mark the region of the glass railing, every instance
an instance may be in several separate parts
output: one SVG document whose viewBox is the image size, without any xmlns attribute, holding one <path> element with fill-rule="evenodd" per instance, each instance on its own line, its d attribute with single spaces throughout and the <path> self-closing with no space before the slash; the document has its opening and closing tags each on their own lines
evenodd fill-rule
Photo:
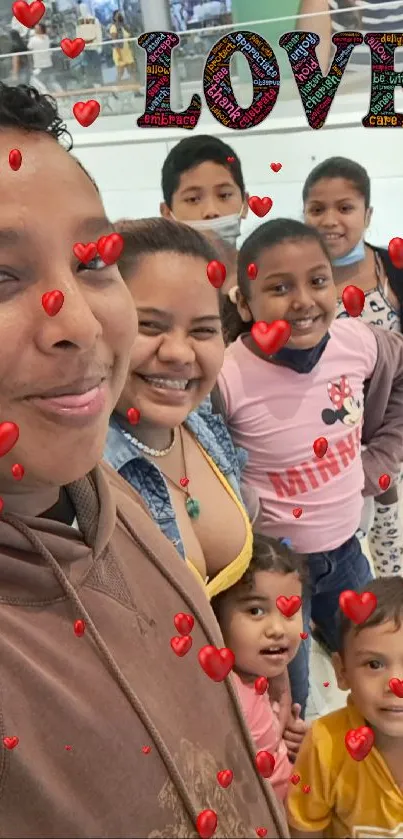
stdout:
<svg viewBox="0 0 403 839">
<path fill-rule="evenodd" d="M 201 94 L 203 103 L 201 121 L 216 122 L 205 104 L 202 89 L 202 77 L 206 59 L 213 45 L 226 34 L 238 30 L 246 30 L 259 33 L 269 42 L 275 53 L 281 72 L 280 92 L 272 117 L 304 117 L 304 111 L 285 50 L 279 46 L 279 38 L 286 32 L 298 29 L 317 32 L 321 37 L 321 44 L 318 50 L 322 71 L 326 74 L 334 49 L 330 38 L 339 30 L 403 32 L 403 12 L 401 21 L 395 8 L 403 9 L 403 4 L 393 0 L 369 5 L 365 3 L 347 8 L 344 0 L 340 10 L 298 16 L 279 16 L 264 20 L 239 21 L 225 26 L 200 28 L 177 33 L 180 37 L 180 44 L 173 50 L 172 63 L 176 70 L 170 89 L 175 85 L 175 110 L 187 109 L 193 93 Z M 115 128 L 114 120 L 107 118 L 127 116 L 126 127 L 137 128 L 136 118 L 143 113 L 145 102 L 145 76 L 146 54 L 138 45 L 136 37 L 124 42 L 134 62 L 120 68 L 116 66 L 116 49 L 122 43 L 108 40 L 96 47 L 87 46 L 83 53 L 75 59 L 69 59 L 57 45 L 47 52 L 4 54 L 0 56 L 0 79 L 8 84 L 31 83 L 42 92 L 49 92 L 57 99 L 61 116 L 66 120 L 74 120 L 72 110 L 75 102 L 96 99 L 100 105 L 100 116 L 86 131 Z M 358 112 L 361 119 L 366 114 L 370 98 L 371 60 L 369 48 L 364 45 L 355 47 L 331 108 L 331 114 Z M 238 53 L 231 61 L 231 79 L 234 92 L 240 106 L 248 107 L 252 100 L 252 82 L 247 60 Z M 396 70 L 403 69 L 399 48 L 395 56 Z M 401 91 L 396 90 L 396 108 L 398 108 Z M 300 10 L 304 11 L 305 0 L 300 0 Z M 74 38 L 74 32 L 70 30 L 65 36 Z M 403 96 L 399 106 L 403 111 Z"/>
</svg>

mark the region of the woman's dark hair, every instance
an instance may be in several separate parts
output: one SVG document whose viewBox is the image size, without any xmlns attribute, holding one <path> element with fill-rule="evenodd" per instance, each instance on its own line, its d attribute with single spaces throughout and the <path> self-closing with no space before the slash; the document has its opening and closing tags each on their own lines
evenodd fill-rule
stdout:
<svg viewBox="0 0 403 839">
<path fill-rule="evenodd" d="M 205 162 L 211 162 L 219 164 L 226 168 L 241 191 L 242 198 L 245 198 L 245 186 L 240 161 L 233 149 L 219 138 L 208 135 L 196 135 L 182 140 L 171 149 L 164 162 L 162 169 L 162 189 L 164 201 L 168 207 L 172 208 L 173 197 L 179 187 L 182 174 Z M 233 158 L 229 162 L 228 158 Z"/>
<path fill-rule="evenodd" d="M 320 234 L 316 229 L 296 220 L 280 218 L 263 223 L 254 230 L 244 242 L 238 254 L 237 279 L 239 289 L 241 294 L 246 300 L 250 299 L 251 280 L 248 275 L 248 266 L 252 263 L 258 265 L 259 258 L 262 252 L 285 242 L 296 241 L 314 241 L 318 243 L 327 259 L 330 261 L 328 250 Z M 237 306 L 227 296 L 223 305 L 223 329 L 227 344 L 235 341 L 238 336 L 252 328 L 253 322 L 244 322 L 238 312 Z"/>
<path fill-rule="evenodd" d="M 383 624 L 387 622 L 395 623 L 396 629 L 400 629 L 403 621 L 403 577 L 393 576 L 395 577 L 383 577 L 370 581 L 359 593 L 369 592 L 376 596 L 376 605 L 374 610 L 370 616 L 363 622 L 359 624 L 355 624 L 340 610 L 338 616 L 338 621 L 339 652 L 342 653 L 346 645 L 347 636 L 351 631 L 356 635 L 365 629 Z"/>
<path fill-rule="evenodd" d="M 355 161 L 342 157 L 333 157 L 327 159 L 316 166 L 309 174 L 304 184 L 302 193 L 304 206 L 308 200 L 310 191 L 317 182 L 323 179 L 330 179 L 341 178 L 349 181 L 364 200 L 366 210 L 370 207 L 371 189 L 370 178 L 365 168 Z"/>
</svg>

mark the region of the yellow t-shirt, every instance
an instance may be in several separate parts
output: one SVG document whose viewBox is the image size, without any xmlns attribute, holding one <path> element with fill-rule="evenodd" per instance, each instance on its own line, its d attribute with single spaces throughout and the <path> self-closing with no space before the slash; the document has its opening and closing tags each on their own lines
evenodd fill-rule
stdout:
<svg viewBox="0 0 403 839">
<path fill-rule="evenodd" d="M 290 784 L 287 801 L 289 823 L 291 828 L 304 832 L 323 832 L 323 836 L 337 839 L 369 839 L 373 837 L 403 837 L 403 793 L 396 784 L 387 765 L 375 746 L 363 761 L 355 761 L 348 753 L 344 740 L 347 731 L 365 725 L 365 721 L 349 698 L 347 707 L 327 715 L 315 721 L 303 742 L 293 771 L 302 777 L 297 786 Z M 303 785 L 310 785 L 310 792 L 303 793 Z"/>
</svg>

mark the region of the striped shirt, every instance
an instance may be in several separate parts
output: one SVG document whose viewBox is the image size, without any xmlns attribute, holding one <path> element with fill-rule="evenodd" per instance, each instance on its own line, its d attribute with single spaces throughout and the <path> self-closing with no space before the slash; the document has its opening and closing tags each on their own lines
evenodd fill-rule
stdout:
<svg viewBox="0 0 403 839">
<path fill-rule="evenodd" d="M 360 31 L 363 35 L 374 32 L 403 32 L 403 0 L 359 0 L 357 5 L 365 8 L 355 8 L 355 0 L 329 0 L 329 9 L 331 13 L 337 11 L 337 15 L 332 15 L 332 34 L 344 31 Z M 347 71 L 352 70 L 359 71 L 370 67 L 371 57 L 370 49 L 366 44 L 356 45 L 352 53 L 347 66 Z M 395 54 L 395 64 L 397 70 L 402 63 L 399 55 L 400 48 Z"/>
</svg>

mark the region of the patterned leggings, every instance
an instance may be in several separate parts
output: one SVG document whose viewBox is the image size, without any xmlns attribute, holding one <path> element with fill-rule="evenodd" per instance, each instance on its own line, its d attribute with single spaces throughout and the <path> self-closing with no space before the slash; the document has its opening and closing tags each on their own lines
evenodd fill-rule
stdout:
<svg viewBox="0 0 403 839">
<path fill-rule="evenodd" d="M 399 500 L 387 506 L 375 500 L 375 514 L 373 523 L 368 535 L 368 541 L 374 565 L 376 577 L 398 575 L 403 577 L 403 531 L 399 509 L 402 497 L 403 468 L 399 477 Z"/>
</svg>

